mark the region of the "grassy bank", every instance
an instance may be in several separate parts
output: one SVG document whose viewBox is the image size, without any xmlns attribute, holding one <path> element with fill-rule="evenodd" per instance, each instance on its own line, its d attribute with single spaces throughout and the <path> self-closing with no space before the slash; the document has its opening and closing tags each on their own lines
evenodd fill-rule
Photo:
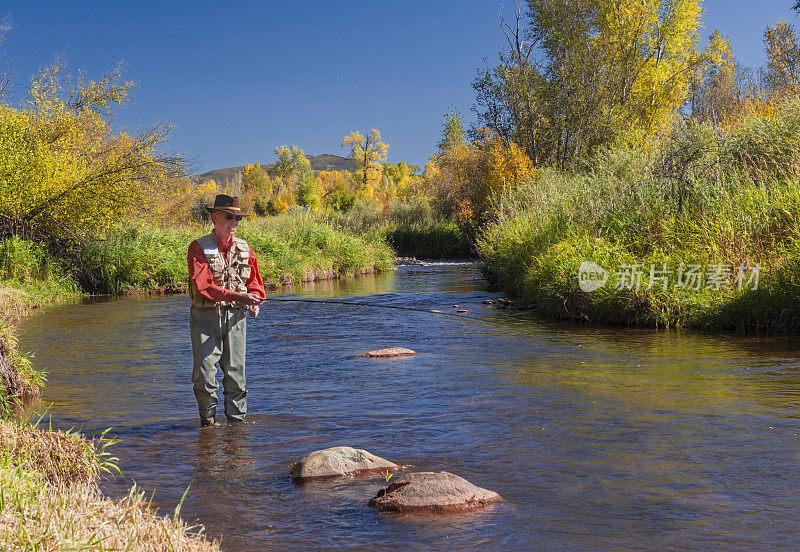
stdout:
<svg viewBox="0 0 800 552">
<path fill-rule="evenodd" d="M 178 508 L 172 516 L 160 516 L 151 511 L 144 493 L 134 486 L 126 497 L 120 500 L 107 499 L 99 491 L 96 484 L 99 472 L 112 467 L 105 446 L 107 441 L 89 442 L 75 432 L 59 432 L 19 426 L 9 422 L 0 422 L 0 547 L 4 550 L 126 550 L 159 551 L 169 550 L 202 551 L 218 550 L 218 544 L 207 541 L 201 533 L 189 532 L 193 529 L 180 520 Z"/>
<path fill-rule="evenodd" d="M 387 242 L 399 256 L 426 259 L 465 258 L 472 255 L 470 244 L 463 233 L 454 222 L 436 222 L 426 225 L 408 225 L 392 224 L 383 228 L 381 232 Z"/>
<path fill-rule="evenodd" d="M 535 180 L 507 194 L 497 203 L 496 222 L 485 230 L 479 242 L 480 253 L 495 284 L 537 304 L 543 312 L 555 317 L 639 326 L 701 328 L 715 330 L 800 330 L 800 103 L 786 103 L 774 116 L 752 119 L 722 136 L 704 124 L 683 125 L 650 152 L 616 149 L 599 154 L 585 172 L 571 174 L 551 169 L 542 171 Z M 607 284 L 589 293 L 579 289 L 579 267 L 587 260 L 607 269 Z M 761 266 L 755 284 L 755 266 Z M 690 278 L 690 269 L 701 276 Z"/>
<path fill-rule="evenodd" d="M 358 201 L 347 211 L 316 215 L 316 219 L 345 232 L 350 232 L 360 236 L 377 236 L 388 244 L 398 256 L 425 259 L 463 258 L 475 255 L 472 247 L 465 234 L 456 222 L 436 213 L 428 199 L 417 197 L 393 202 L 385 213 L 376 203 L 369 201 Z"/>
<path fill-rule="evenodd" d="M 236 235 L 248 241 L 257 255 L 260 271 L 266 285 L 271 287 L 298 282 L 349 276 L 392 269 L 394 253 L 378 236 L 360 236 L 336 229 L 308 217 L 285 215 L 243 222 Z M 79 277 L 82 288 L 95 293 L 119 294 L 128 291 L 156 290 L 165 288 L 175 290 L 185 289 L 188 279 L 186 251 L 191 241 L 210 231 L 210 227 L 182 227 L 162 229 L 140 226 L 129 226 L 113 232 L 106 239 L 91 241 L 84 253 L 83 263 L 87 268 Z"/>
</svg>

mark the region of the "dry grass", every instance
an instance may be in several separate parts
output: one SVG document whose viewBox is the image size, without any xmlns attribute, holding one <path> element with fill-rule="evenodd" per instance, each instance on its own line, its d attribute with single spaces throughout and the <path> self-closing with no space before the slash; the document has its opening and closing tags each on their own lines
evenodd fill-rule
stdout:
<svg viewBox="0 0 800 552">
<path fill-rule="evenodd" d="M 71 550 L 164 551 L 219 551 L 218 543 L 208 541 L 200 532 L 189 532 L 197 528 L 188 526 L 176 515 L 169 517 L 156 515 L 150 511 L 145 495 L 134 486 L 125 498 L 118 500 L 107 499 L 92 485 L 74 485 L 62 488 L 39 486 L 22 472 L 0 465 L 0 547 L 4 550 L 26 550 L 44 552 Z"/>
<path fill-rule="evenodd" d="M 54 486 L 63 486 L 73 484 L 90 484 L 96 480 L 98 467 L 95 461 L 98 456 L 94 444 L 87 441 L 78 433 L 43 430 L 28 426 L 20 426 L 7 422 L 0 422 L 0 455 L 14 457 L 23 469 L 39 474 L 45 483 Z"/>
<path fill-rule="evenodd" d="M 70 550 L 167 551 L 219 551 L 218 543 L 208 541 L 202 534 L 202 527 L 188 526 L 179 518 L 179 506 L 173 516 L 160 516 L 151 510 L 144 493 L 134 486 L 124 499 L 115 500 L 104 497 L 95 485 L 97 473 L 109 465 L 104 449 L 107 442 L 90 443 L 77 433 L 49 431 L 0 422 L 0 549 L 44 552 Z"/>
<path fill-rule="evenodd" d="M 28 298 L 28 294 L 21 290 L 7 287 L 0 287 L 0 318 L 10 324 L 15 323 L 29 314 L 33 308 Z"/>
</svg>

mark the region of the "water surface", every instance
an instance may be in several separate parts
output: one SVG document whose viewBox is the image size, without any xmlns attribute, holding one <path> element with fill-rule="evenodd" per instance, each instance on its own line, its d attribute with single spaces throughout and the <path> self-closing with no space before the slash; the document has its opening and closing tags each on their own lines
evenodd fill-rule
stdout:
<svg viewBox="0 0 800 552">
<path fill-rule="evenodd" d="M 457 304 L 485 323 L 444 315 L 363 307 L 271 302 L 248 330 L 248 423 L 199 431 L 191 382 L 187 297 L 130 299 L 50 307 L 25 322 L 19 331 L 22 348 L 36 351 L 35 364 L 49 373 L 43 402 L 54 426 L 97 434 L 109 427 L 122 442 L 113 447 L 125 476 L 102 483 L 108 495 L 124 496 L 133 481 L 154 494 L 161 511 L 171 512 L 189 486 L 181 515 L 204 524 L 225 550 L 782 550 L 798 548 L 800 367 L 795 339 L 716 336 L 550 324 L 540 320 L 535 311 L 501 311 L 481 303 L 491 297 L 474 263 L 404 267 L 393 273 L 344 282 L 328 282 L 285 290 L 284 297 L 330 299 L 441 310 L 451 314 Z M 363 448 L 414 470 L 447 470 L 501 494 L 505 500 L 473 514 L 422 517 L 380 513 L 365 505 L 383 484 L 382 478 L 334 480 L 296 486 L 286 476 L 292 464 L 308 452 L 338 444 Z M 389 346 L 413 347 L 417 357 L 389 360 L 359 358 L 364 351 Z"/>
</svg>

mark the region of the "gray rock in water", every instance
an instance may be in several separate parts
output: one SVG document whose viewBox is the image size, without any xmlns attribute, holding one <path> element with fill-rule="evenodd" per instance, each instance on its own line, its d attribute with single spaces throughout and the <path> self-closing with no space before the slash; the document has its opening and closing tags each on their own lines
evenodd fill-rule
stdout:
<svg viewBox="0 0 800 552">
<path fill-rule="evenodd" d="M 367 352 L 362 356 L 369 357 L 392 357 L 411 356 L 416 354 L 416 352 L 408 348 L 396 347 L 386 348 Z"/>
<path fill-rule="evenodd" d="M 476 486 L 460 477 L 448 472 L 415 472 L 401 475 L 395 478 L 390 485 L 380 490 L 376 496 L 369 501 L 369 505 L 384 510 L 402 512 L 445 512 L 469 510 L 502 500 L 499 494 Z"/>
<path fill-rule="evenodd" d="M 297 482 L 334 477 L 349 476 L 386 471 L 398 471 L 399 466 L 389 461 L 374 455 L 365 450 L 343 446 L 339 446 L 313 452 L 304 457 L 291 468 L 290 477 Z"/>
</svg>

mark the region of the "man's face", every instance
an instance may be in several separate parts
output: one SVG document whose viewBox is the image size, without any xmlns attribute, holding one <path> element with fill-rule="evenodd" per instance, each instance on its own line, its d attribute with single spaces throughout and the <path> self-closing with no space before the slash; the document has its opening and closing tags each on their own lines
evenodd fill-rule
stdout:
<svg viewBox="0 0 800 552">
<path fill-rule="evenodd" d="M 212 221 L 214 225 L 214 230 L 218 237 L 223 238 L 232 237 L 235 233 L 238 227 L 239 221 L 236 220 L 236 216 L 224 212 L 214 211 L 211 215 Z M 229 215 L 231 218 L 227 218 Z"/>
</svg>

